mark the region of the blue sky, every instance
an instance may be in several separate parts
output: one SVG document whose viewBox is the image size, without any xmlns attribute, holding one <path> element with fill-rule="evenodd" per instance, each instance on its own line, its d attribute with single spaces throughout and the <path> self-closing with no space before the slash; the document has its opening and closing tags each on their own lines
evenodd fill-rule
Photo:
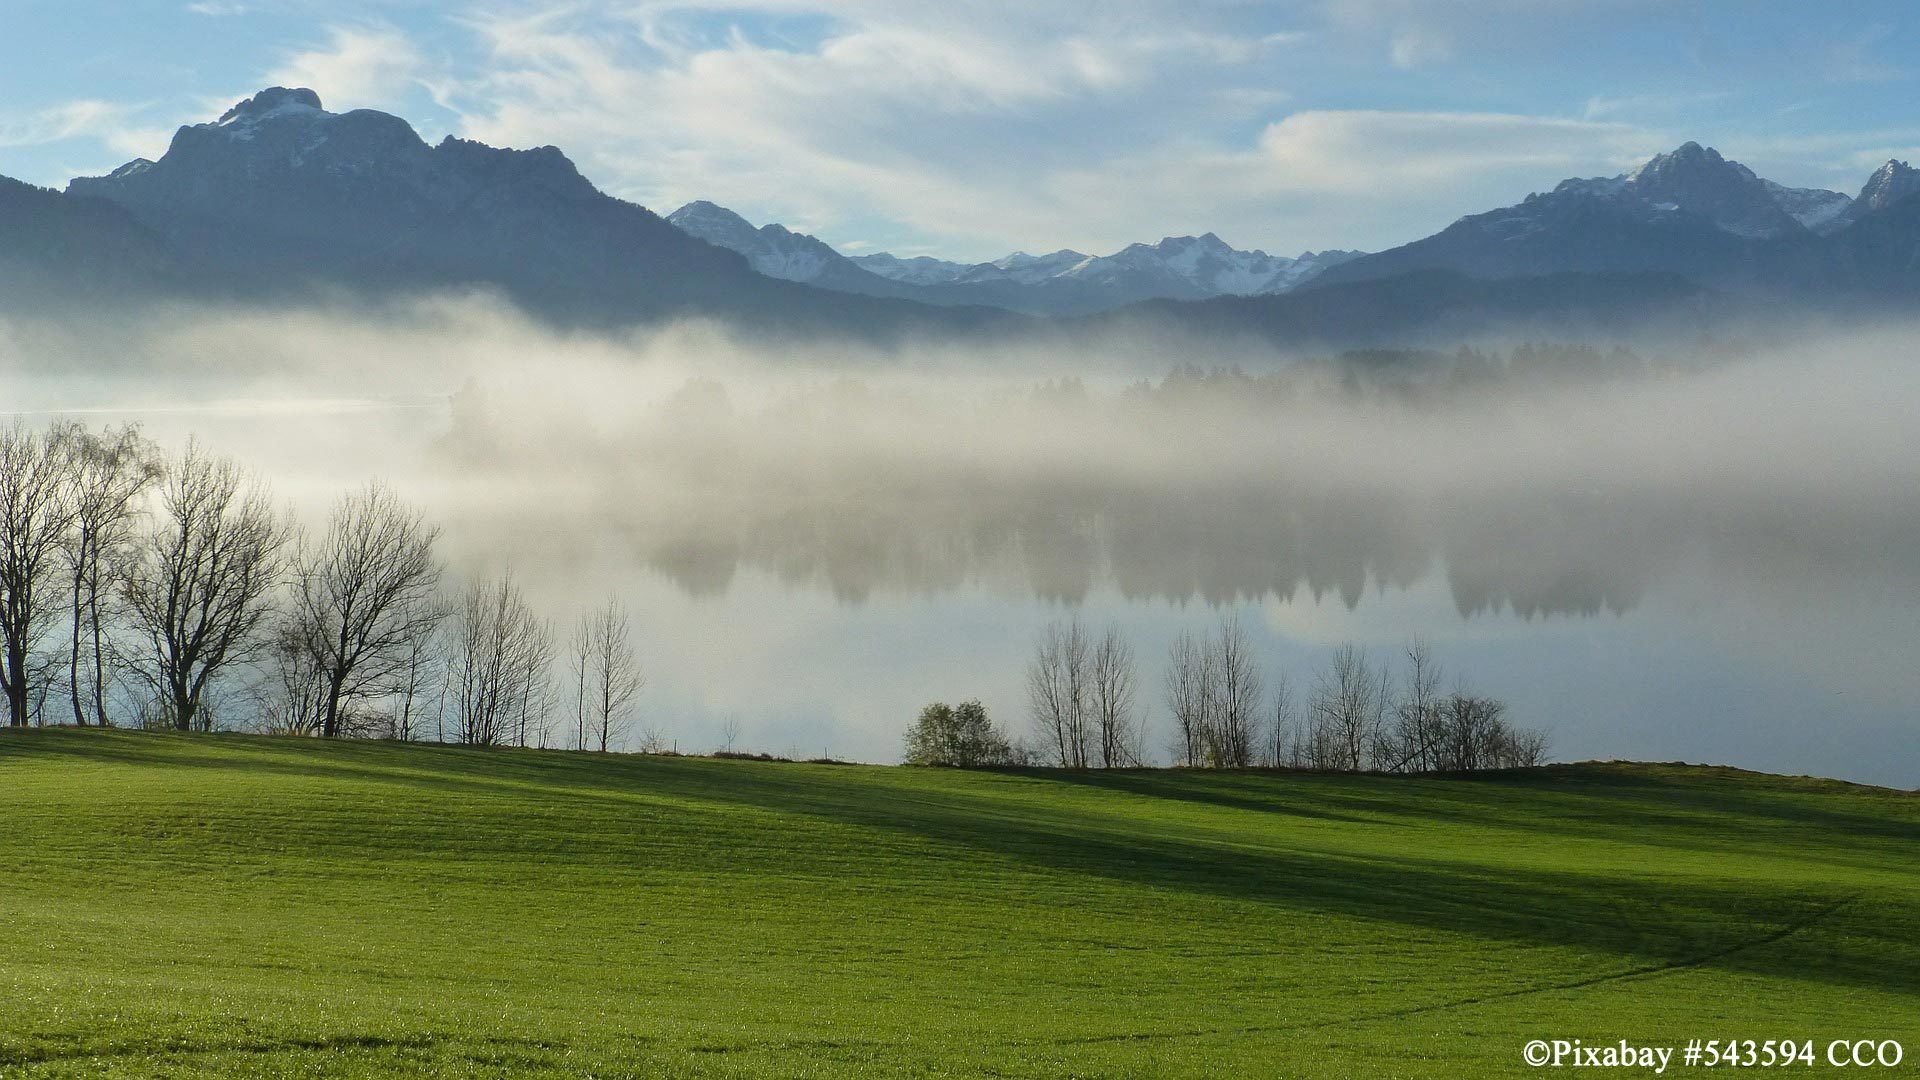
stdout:
<svg viewBox="0 0 1920 1080">
<path fill-rule="evenodd" d="M 1854 191 L 1887 156 L 1920 157 L 1920 9 L 1906 0 L 1831 4 L 1614 0 L 1106 0 L 1097 4 L 1009 0 L 594 0 L 458 3 L 381 0 L 6 0 L 0 52 L 0 173 L 51 186 L 162 151 L 176 126 L 208 119 L 263 84 L 311 85 L 332 108 L 374 107 L 406 115 L 430 139 L 451 133 L 508 146 L 559 145 L 604 189 L 664 212 L 698 197 L 814 233 L 844 248 L 986 259 L 1013 249 L 1111 251 L 1131 241 L 1213 230 L 1234 245 L 1291 254 L 1306 248 L 1391 246 L 1573 175 L 1608 175 L 1689 138 L 1711 144 L 1778 181 Z"/>
</svg>

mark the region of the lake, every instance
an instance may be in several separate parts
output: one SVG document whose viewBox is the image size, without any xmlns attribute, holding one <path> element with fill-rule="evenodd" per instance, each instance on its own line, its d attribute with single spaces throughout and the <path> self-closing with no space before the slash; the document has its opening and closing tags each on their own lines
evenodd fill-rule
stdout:
<svg viewBox="0 0 1920 1080">
<path fill-rule="evenodd" d="M 1037 634 L 1061 617 L 1119 626 L 1136 647 L 1153 753 L 1168 760 L 1161 673 L 1171 638 L 1235 612 L 1255 639 L 1270 682 L 1282 672 L 1301 699 L 1338 644 L 1356 643 L 1384 662 L 1425 641 L 1454 680 L 1507 701 L 1517 722 L 1547 730 L 1554 758 L 1678 760 L 1920 786 L 1920 459 L 1912 422 L 1920 395 L 1901 340 L 1874 340 L 1834 353 L 1763 358 L 1707 371 L 1426 402 L 1305 398 L 1141 403 L 1120 376 L 1039 394 L 1032 378 L 809 368 L 804 374 L 636 357 L 618 378 L 619 348 L 552 343 L 468 370 L 437 357 L 389 380 L 369 361 L 339 382 L 184 372 L 164 380 L 17 373 L 0 386 L 19 413 L 138 422 L 169 445 L 193 435 L 252 464 L 308 522 L 349 485 L 383 476 L 445 527 L 444 550 L 456 574 L 512 571 L 563 636 L 577 612 L 611 595 L 628 605 L 647 676 L 640 722 L 683 750 L 712 750 L 737 728 L 737 749 L 897 761 L 903 728 L 926 702 L 978 697 L 1009 730 L 1026 733 L 1023 670 Z"/>
</svg>

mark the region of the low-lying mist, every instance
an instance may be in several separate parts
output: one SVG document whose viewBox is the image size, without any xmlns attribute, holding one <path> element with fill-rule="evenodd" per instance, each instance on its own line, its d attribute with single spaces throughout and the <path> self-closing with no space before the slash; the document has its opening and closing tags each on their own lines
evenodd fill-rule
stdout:
<svg viewBox="0 0 1920 1080">
<path fill-rule="evenodd" d="M 1027 640 L 1034 613 L 1066 605 L 1250 605 L 1283 637 L 1303 638 L 1298 612 L 1345 609 L 1346 633 L 1384 643 L 1447 633 L 1431 612 L 1406 625 L 1370 623 L 1368 612 L 1440 589 L 1455 623 L 1562 616 L 1608 620 L 1650 605 L 1717 649 L 1790 658 L 1814 680 L 1910 713 L 1916 682 L 1903 660 L 1920 641 L 1920 376 L 1909 327 L 1801 337 L 1767 350 L 1681 342 L 1662 350 L 1517 350 L 1510 342 L 1467 353 L 1375 353 L 1334 359 L 1165 340 L 1042 341 L 987 350 L 947 343 L 889 352 L 813 341 L 774 351 L 701 323 L 622 335 L 556 334 L 479 297 L 452 297 L 385 310 L 177 310 L 85 327 L 18 319 L 0 326 L 0 391 L 15 412 L 140 420 L 155 438 L 176 443 L 190 434 L 258 468 L 309 518 L 346 486 L 383 476 L 446 526 L 446 552 L 458 569 L 516 568 L 561 607 L 653 578 L 700 604 L 780 590 L 829 596 L 838 607 L 998 596 L 1008 639 Z"/>
</svg>

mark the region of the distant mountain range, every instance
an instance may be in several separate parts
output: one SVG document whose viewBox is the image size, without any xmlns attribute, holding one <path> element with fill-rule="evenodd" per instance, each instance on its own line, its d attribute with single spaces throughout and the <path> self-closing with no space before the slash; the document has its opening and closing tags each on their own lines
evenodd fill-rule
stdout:
<svg viewBox="0 0 1920 1080">
<path fill-rule="evenodd" d="M 1277 294 L 1305 285 L 1326 269 L 1357 257 L 1362 253 L 1331 250 L 1291 258 L 1235 249 L 1215 235 L 1168 237 L 1154 244 L 1137 243 L 1109 256 L 1090 256 L 1070 249 L 1037 256 L 1017 252 L 991 262 L 967 264 L 923 256 L 904 259 L 888 253 L 846 256 L 816 238 L 773 223 L 757 228 L 737 213 L 706 201 L 695 201 L 669 214 L 667 220 L 694 236 L 743 255 L 756 270 L 766 275 L 841 291 L 911 299 L 933 304 L 978 304 L 1043 315 L 1072 315 L 1105 311 L 1148 299 L 1203 299 L 1217 296 Z"/>
<path fill-rule="evenodd" d="M 1792 189 L 1767 181 L 1711 149 L 1689 142 L 1619 177 L 1570 180 L 1512 206 L 1462 218 L 1440 232 L 1410 244 L 1354 259 L 1323 274 L 1322 284 L 1375 280 L 1423 270 L 1452 270 L 1477 278 L 1504 279 L 1563 273 L 1673 273 L 1710 288 L 1813 300 L 1836 297 L 1911 294 L 1920 288 L 1920 229 L 1915 228 L 1920 172 L 1899 161 L 1889 161 L 1873 174 L 1856 197 L 1819 189 Z"/>
<path fill-rule="evenodd" d="M 1443 334 L 1504 318 L 1544 326 L 1636 327 L 1650 311 L 1685 323 L 1729 313 L 1875 304 L 1906 312 L 1920 295 L 1920 170 L 1889 160 L 1855 194 L 1780 186 L 1694 142 L 1616 177 L 1568 180 L 1512 206 L 1467 216 L 1429 237 L 1373 254 L 1331 250 L 1289 258 L 1235 249 L 1212 234 L 1135 244 L 1103 257 L 1068 250 L 971 264 L 882 253 L 852 256 L 775 223 L 758 227 L 713 202 L 691 202 L 666 218 L 596 190 L 558 149 L 507 150 L 452 138 L 430 146 L 402 119 L 372 110 L 330 113 L 311 90 L 272 88 L 234 106 L 215 121 L 182 127 L 158 162 L 141 159 L 54 192 L 0 178 L 0 305 L 150 297 L 240 300 L 340 292 L 375 297 L 446 288 L 495 289 L 537 315 L 570 324 L 625 325 L 681 315 L 709 316 L 776 335 L 836 334 L 891 338 L 960 333 L 1033 334 L 1041 316 L 1059 330 L 1135 326 L 1138 320 L 1287 341 L 1387 343 L 1395 334 Z"/>
<path fill-rule="evenodd" d="M 811 288 L 757 273 L 736 253 L 693 239 L 648 210 L 600 193 L 558 149 L 505 150 L 451 137 L 431 147 L 402 119 L 373 110 L 330 113 L 311 90 L 272 88 L 234 106 L 216 121 L 183 127 L 159 161 L 135 160 L 102 177 L 74 179 L 64 194 L 27 189 L 0 201 L 0 261 L 37 269 L 66 282 L 91 281 L 99 268 L 120 265 L 119 285 L 164 292 L 239 299 L 339 290 L 378 297 L 411 290 L 480 287 L 500 290 L 534 313 L 572 323 L 623 324 L 689 313 L 785 331 L 888 334 L 965 329 L 1010 318 L 1005 313 L 951 309 Z M 32 236 L 52 230 L 63 236 L 34 243 Z M 130 255 L 142 263 L 138 274 L 123 264 Z"/>
</svg>

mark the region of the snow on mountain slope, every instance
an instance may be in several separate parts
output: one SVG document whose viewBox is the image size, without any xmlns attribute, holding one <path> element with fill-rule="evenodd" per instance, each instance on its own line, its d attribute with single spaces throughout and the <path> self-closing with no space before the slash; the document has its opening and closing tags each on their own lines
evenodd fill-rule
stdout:
<svg viewBox="0 0 1920 1080">
<path fill-rule="evenodd" d="M 1291 258 L 1235 249 L 1210 232 L 1202 236 L 1167 237 L 1154 244 L 1136 243 L 1108 256 L 1089 256 L 1069 248 L 1038 256 L 1019 251 L 991 262 L 968 266 L 923 256 L 908 261 L 885 253 L 855 257 L 854 262 L 894 280 L 930 285 L 943 284 L 976 285 L 993 283 L 1041 287 L 1051 283 L 1075 282 L 1123 293 L 1175 298 L 1189 298 L 1281 292 L 1300 286 L 1325 269 L 1358 256 L 1358 252 L 1332 250 Z"/>
<path fill-rule="evenodd" d="M 849 256 L 850 260 L 867 271 L 897 282 L 915 285 L 936 285 L 950 283 L 971 267 L 967 264 L 940 259 L 929 256 L 900 257 L 886 252 L 865 255 Z"/>
<path fill-rule="evenodd" d="M 745 256 L 756 271 L 768 276 L 799 282 L 815 281 L 829 265 L 845 258 L 825 243 L 809 235 L 795 233 L 778 224 L 770 224 L 757 229 L 737 213 L 708 201 L 701 200 L 689 203 L 668 215 L 667 220 L 688 234 Z"/>
<path fill-rule="evenodd" d="M 1037 256 L 1022 252 L 1016 252 L 997 260 L 970 267 L 954 280 L 958 283 L 977 283 L 1003 281 L 1026 285 L 1033 285 L 1063 275 L 1088 260 L 1090 256 L 1068 249 L 1063 249 L 1050 253 Z"/>
<path fill-rule="evenodd" d="M 1828 233 L 1844 226 L 1847 221 L 1847 213 L 1854 200 L 1840 192 L 1816 188 L 1789 188 L 1771 181 L 1762 181 L 1778 205 L 1807 229 L 1818 234 Z"/>
<path fill-rule="evenodd" d="M 1850 217 L 1858 217 L 1866 213 L 1885 209 L 1920 192 L 1920 172 L 1904 161 L 1890 159 L 1870 177 L 1851 207 Z"/>
</svg>

